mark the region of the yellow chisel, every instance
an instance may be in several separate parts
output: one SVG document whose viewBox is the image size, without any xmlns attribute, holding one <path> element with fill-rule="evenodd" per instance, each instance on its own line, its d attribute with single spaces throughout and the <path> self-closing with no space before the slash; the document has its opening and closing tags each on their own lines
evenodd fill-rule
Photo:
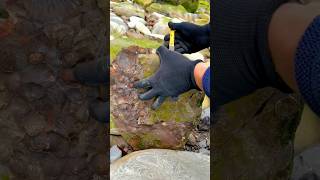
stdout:
<svg viewBox="0 0 320 180">
<path fill-rule="evenodd" d="M 174 47 L 175 31 L 176 30 L 170 30 L 170 35 L 169 46 L 169 50 L 174 51 L 175 50 Z"/>
</svg>

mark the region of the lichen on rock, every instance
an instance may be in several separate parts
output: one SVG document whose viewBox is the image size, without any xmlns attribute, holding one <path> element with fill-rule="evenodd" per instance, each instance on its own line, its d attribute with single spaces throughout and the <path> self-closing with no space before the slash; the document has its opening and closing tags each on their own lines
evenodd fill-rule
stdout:
<svg viewBox="0 0 320 180">
<path fill-rule="evenodd" d="M 121 134 L 124 138 L 135 150 L 151 148 L 158 148 L 179 149 L 183 147 L 193 126 L 198 123 L 201 111 L 200 102 L 203 98 L 203 93 L 193 90 L 181 95 L 177 101 L 167 99 L 161 107 L 155 111 L 150 108 L 153 101 L 142 101 L 138 99 L 138 94 L 141 90 L 134 89 L 132 86 L 135 81 L 145 78 L 153 74 L 159 68 L 159 57 L 150 49 L 146 49 L 135 46 L 132 46 L 126 49 L 123 49 L 112 63 L 111 72 L 111 81 L 110 85 L 111 91 L 111 113 L 114 125 L 119 129 Z"/>
</svg>

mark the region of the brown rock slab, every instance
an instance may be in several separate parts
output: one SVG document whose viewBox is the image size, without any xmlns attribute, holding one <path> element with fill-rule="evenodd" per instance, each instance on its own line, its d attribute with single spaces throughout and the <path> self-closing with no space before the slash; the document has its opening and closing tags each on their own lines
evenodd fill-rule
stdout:
<svg viewBox="0 0 320 180">
<path fill-rule="evenodd" d="M 133 46 L 122 50 L 112 64 L 111 70 L 111 113 L 114 122 L 120 133 L 129 144 L 135 149 L 159 148 L 180 149 L 183 147 L 194 124 L 198 123 L 201 109 L 198 104 L 204 96 L 199 92 L 195 90 L 182 94 L 176 102 L 168 98 L 165 102 L 159 109 L 155 111 L 150 108 L 153 101 L 142 101 L 138 99 L 139 90 L 132 88 L 132 84 L 136 81 L 151 75 L 159 68 L 159 57 L 149 49 Z"/>
</svg>

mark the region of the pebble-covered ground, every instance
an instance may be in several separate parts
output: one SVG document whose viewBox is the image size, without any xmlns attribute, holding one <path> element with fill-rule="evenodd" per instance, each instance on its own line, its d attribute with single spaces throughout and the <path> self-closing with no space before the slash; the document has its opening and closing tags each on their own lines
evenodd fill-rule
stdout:
<svg viewBox="0 0 320 180">
<path fill-rule="evenodd" d="M 111 61 L 113 61 L 122 49 L 134 45 L 143 48 L 151 48 L 155 49 L 161 45 L 163 40 L 164 35 L 168 34 L 169 30 L 167 23 L 170 21 L 177 22 L 181 22 L 185 21 L 201 25 L 210 22 L 209 12 L 210 13 L 209 1 L 200 1 L 198 9 L 191 13 L 182 6 L 176 6 L 169 3 L 177 3 L 175 0 L 165 2 L 142 1 L 136 0 L 130 1 L 112 0 L 110 3 L 110 31 L 111 49 L 110 51 Z M 191 151 L 210 155 L 210 138 L 209 134 L 210 118 L 210 109 L 206 108 L 202 114 L 200 125 L 194 128 L 191 133 L 184 148 L 185 151 Z M 132 152 L 132 148 L 122 139 L 119 132 L 116 128 L 111 128 L 111 146 L 116 145 L 122 150 L 122 154 L 126 154 Z M 206 49 L 200 52 L 190 55 L 185 55 L 192 59 L 203 59 L 206 63 L 210 58 L 210 53 L 208 49 Z"/>
</svg>

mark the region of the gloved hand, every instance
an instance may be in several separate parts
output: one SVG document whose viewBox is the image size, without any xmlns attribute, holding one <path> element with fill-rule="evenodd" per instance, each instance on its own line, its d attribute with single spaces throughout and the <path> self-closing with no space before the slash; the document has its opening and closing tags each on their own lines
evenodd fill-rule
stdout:
<svg viewBox="0 0 320 180">
<path fill-rule="evenodd" d="M 208 24 L 204 26 L 201 26 L 186 22 L 179 23 L 175 23 L 169 22 L 168 25 L 169 26 L 171 30 L 175 30 L 175 51 L 179 52 L 180 53 L 194 53 L 199 51 L 210 46 L 210 25 Z M 169 45 L 170 36 L 168 33 L 164 38 L 164 44 L 167 48 Z"/>
<path fill-rule="evenodd" d="M 136 82 L 134 85 L 135 88 L 146 88 L 149 90 L 144 93 L 139 95 L 139 99 L 143 100 L 147 100 L 157 97 L 153 105 L 152 104 L 152 109 L 157 109 L 164 101 L 166 97 L 177 97 L 181 94 L 190 90 L 191 89 L 199 89 L 196 84 L 194 77 L 194 69 L 197 63 L 201 62 L 201 60 L 191 61 L 182 55 L 176 52 L 171 51 L 164 46 L 160 46 L 157 50 L 157 53 L 160 59 L 160 67 L 154 75 L 146 79 Z"/>
</svg>

